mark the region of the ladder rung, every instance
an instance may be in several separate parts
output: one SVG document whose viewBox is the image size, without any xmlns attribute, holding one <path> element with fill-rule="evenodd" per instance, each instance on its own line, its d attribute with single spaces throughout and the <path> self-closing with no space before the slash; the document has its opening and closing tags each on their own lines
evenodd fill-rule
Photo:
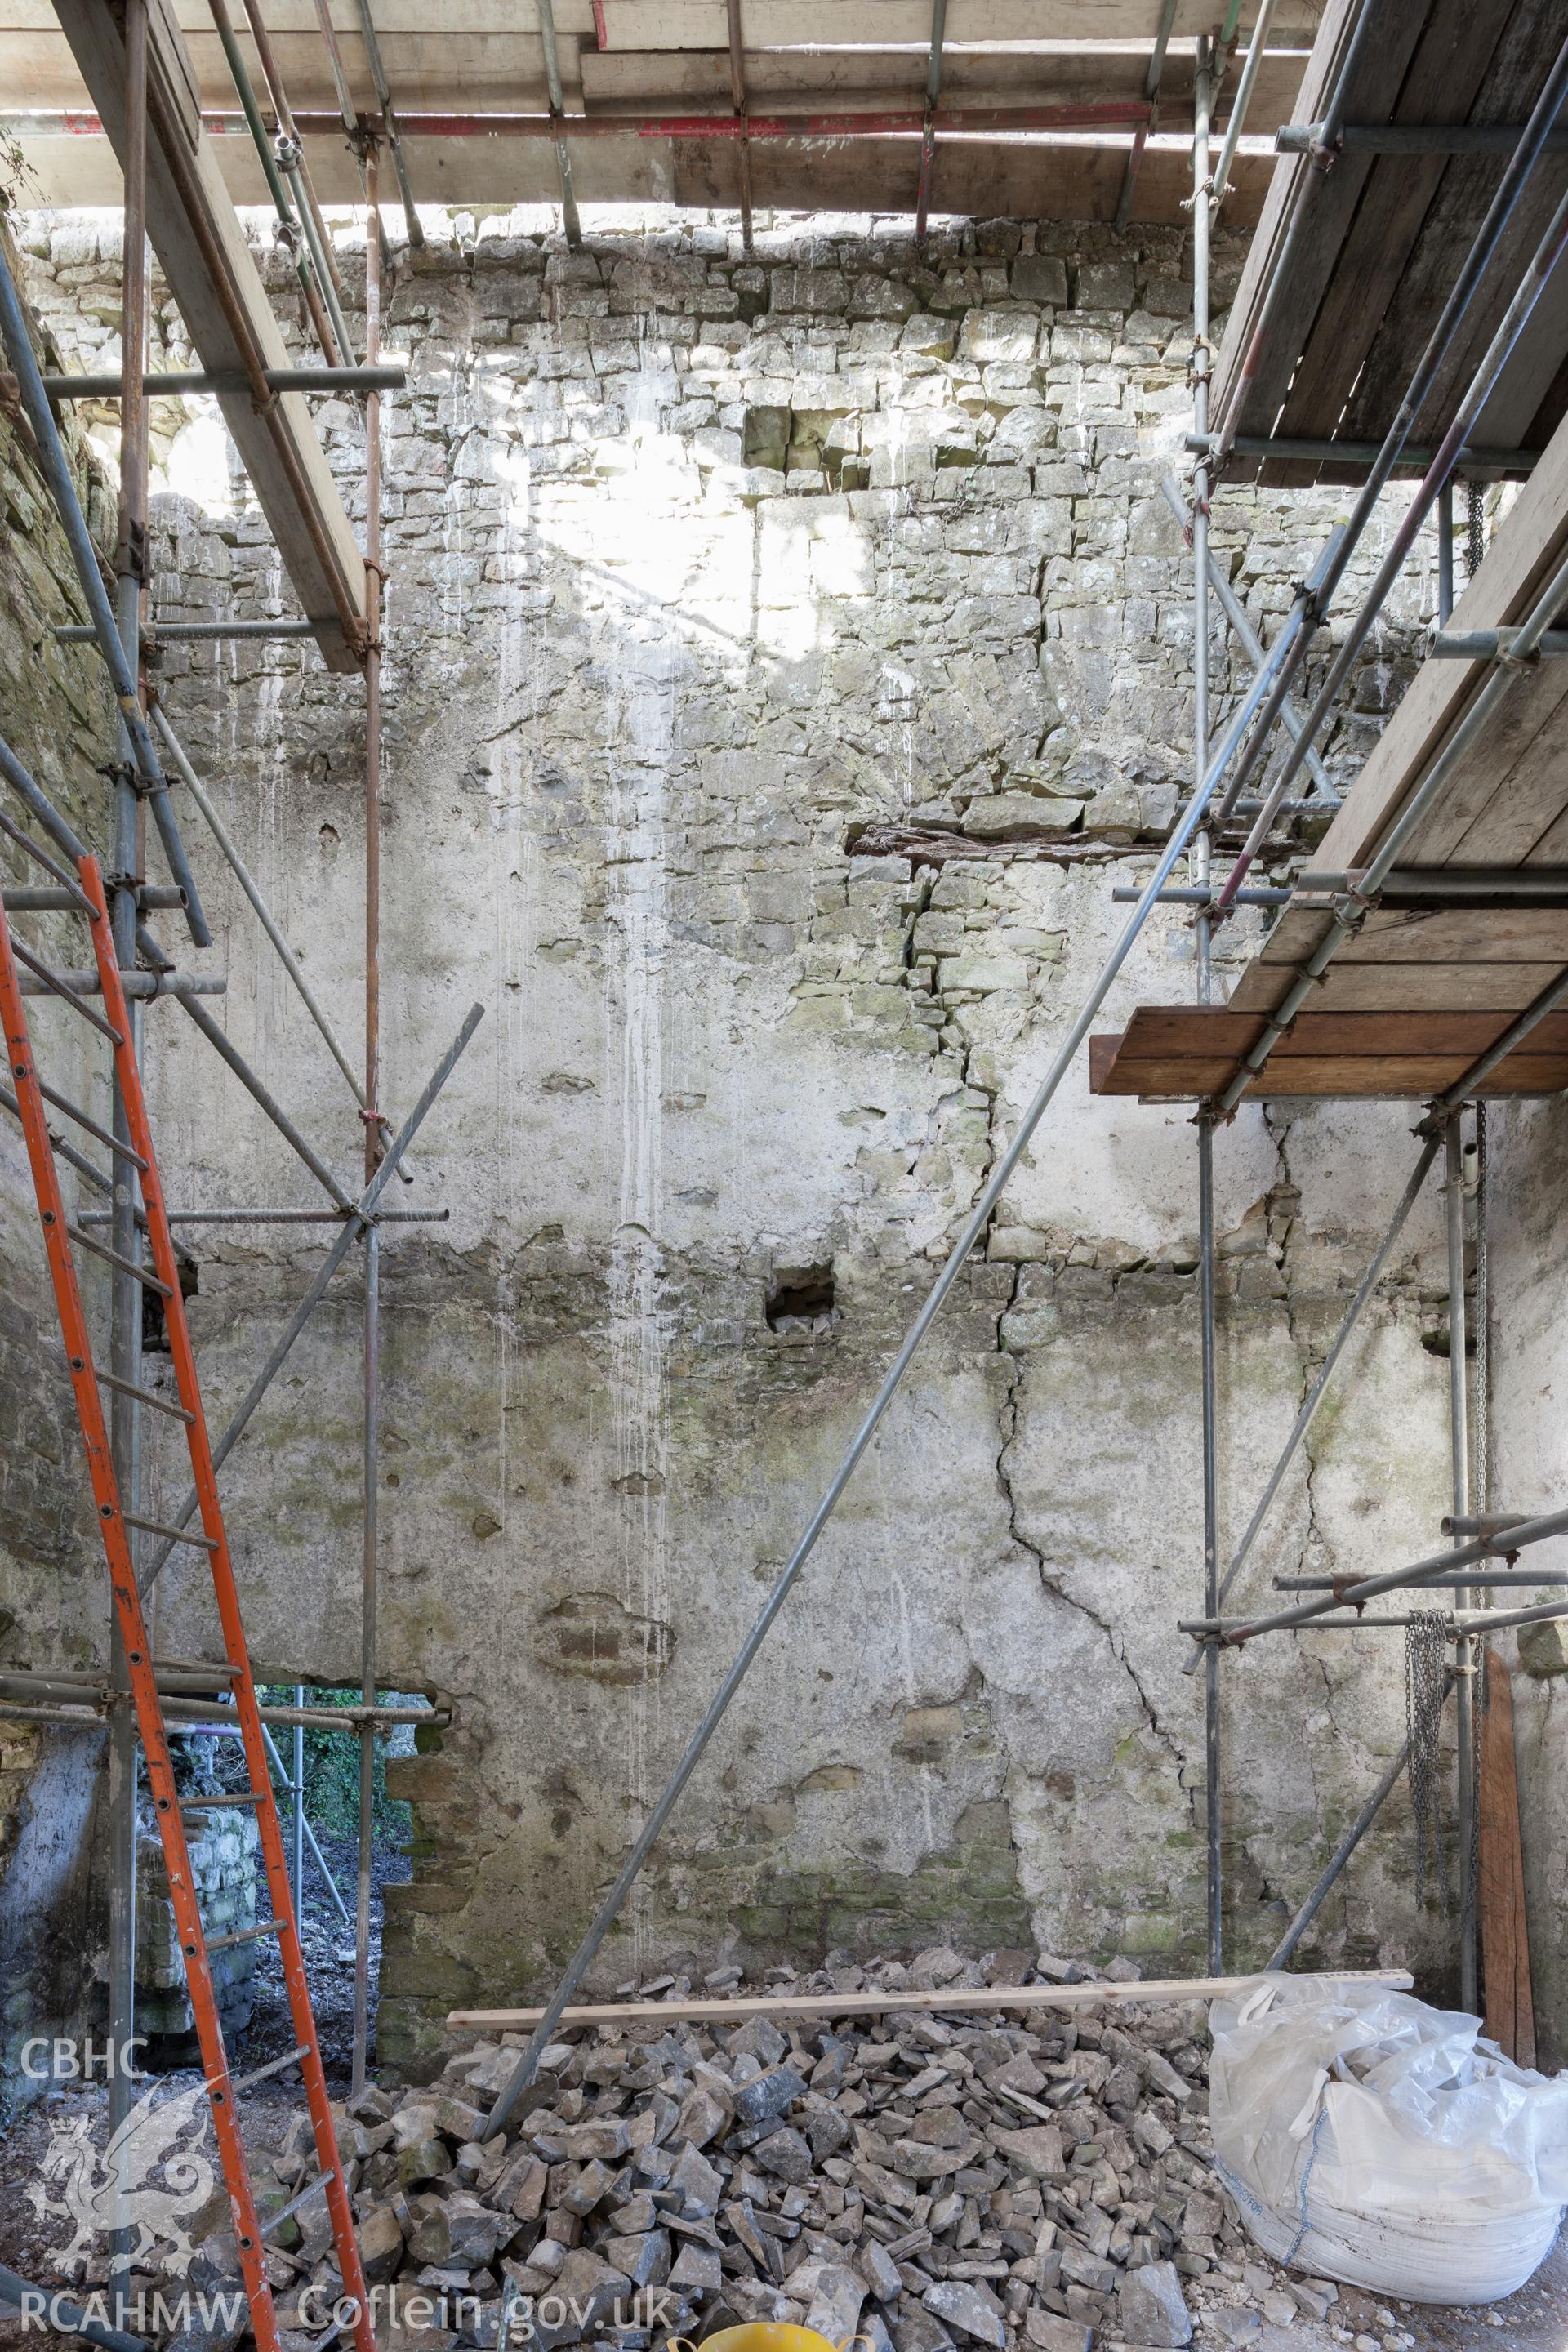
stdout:
<svg viewBox="0 0 1568 2352">
<path fill-rule="evenodd" d="M 0 811 L 0 830 L 55 877 L 73 896 L 82 908 L 96 916 L 96 910 L 75 877 L 20 826 Z"/>
<path fill-rule="evenodd" d="M 106 1192 L 112 1189 L 110 1175 L 99 1169 L 59 1133 L 45 1128 L 52 1152 L 63 1158 L 97 1188 Z M 18 1119 L 22 1118 L 21 1107 L 15 1094 L 6 1087 L 0 1086 L 0 1105 Z"/>
<path fill-rule="evenodd" d="M 173 1297 L 173 1289 L 150 1270 L 125 1257 L 77 1226 L 68 1223 L 64 1229 L 73 1241 L 132 1276 L 146 1287 L 155 1290 L 164 1297 Z"/>
<path fill-rule="evenodd" d="M 118 1156 L 144 1173 L 147 1161 L 129 1145 L 118 1139 L 78 1106 L 39 1079 L 36 1079 L 39 1092 L 45 1100 L 64 1113 Z"/>
<path fill-rule="evenodd" d="M 273 2234 L 300 2210 L 317 2190 L 323 2188 L 331 2176 L 322 2173 L 315 2177 L 283 2208 L 261 2224 L 259 2233 L 264 2240 Z"/>
<path fill-rule="evenodd" d="M 181 1406 L 155 1393 L 95 1367 L 95 1376 L 100 1384 L 128 1396 L 188 1425 L 195 1425 L 195 1416 Z"/>
<path fill-rule="evenodd" d="M 13 935 L 11 943 L 16 958 L 41 981 L 48 991 L 74 1007 L 79 1013 L 118 1048 L 125 1043 L 121 1033 L 81 1000 L 80 993 L 29 950 Z"/>
<path fill-rule="evenodd" d="M 203 1799 L 181 1801 L 178 1809 L 182 1813 L 205 1811 L 216 1807 L 233 1807 L 256 1804 L 261 1801 L 258 1793 L 253 1790 L 236 1794 L 226 1793 Z"/>
<path fill-rule="evenodd" d="M 217 1542 L 203 1534 L 190 1532 L 169 1524 L 122 1512 L 121 1516 L 125 1525 L 140 1531 L 167 1538 L 174 1542 L 205 1549 L 211 1552 L 218 1549 Z M 215 1673 L 224 1673 L 228 1669 L 215 1669 Z"/>
<path fill-rule="evenodd" d="M 309 2045 L 301 2045 L 284 2055 L 232 2081 L 230 2087 L 237 2094 L 301 2062 L 310 2054 Z"/>
<path fill-rule="evenodd" d="M 209 1953 L 258 1940 L 280 1931 L 282 1923 L 273 1918 L 245 1930 L 205 1939 L 205 1948 Z"/>
</svg>

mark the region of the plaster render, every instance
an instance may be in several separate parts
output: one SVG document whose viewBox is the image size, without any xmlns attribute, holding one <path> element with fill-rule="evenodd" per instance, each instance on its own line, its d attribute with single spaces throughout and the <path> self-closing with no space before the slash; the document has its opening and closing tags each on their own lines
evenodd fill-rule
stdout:
<svg viewBox="0 0 1568 2352">
<path fill-rule="evenodd" d="M 448 1210 L 444 1226 L 388 1228 L 384 1255 L 384 1679 L 451 1706 L 453 1727 L 394 1772 L 416 1817 L 414 1879 L 389 1890 L 381 2052 L 417 2064 L 448 2005 L 537 1991 L 567 1955 L 799 1529 L 1113 935 L 1112 882 L 1144 874 L 1190 767 L 1191 567 L 1159 490 L 1190 415 L 1182 241 L 1174 232 L 945 230 L 922 261 L 901 232 L 783 225 L 746 260 L 726 225 L 619 224 L 570 256 L 538 217 L 445 218 L 391 299 L 387 337 L 411 380 L 384 407 L 389 562 L 383 993 L 388 1109 L 401 1114 L 475 998 L 488 1017 L 420 1140 L 409 1202 Z M 1182 1112 L 1094 1099 L 1074 1071 L 677 1817 L 598 1972 L 606 1985 L 738 1932 L 750 1958 L 952 1939 L 1136 1957 L 1173 1972 L 1202 1960 L 1202 1698 L 1173 1626 L 1201 1597 L 1194 1147 Z M 1233 1542 L 1401 1184 L 1408 1120 L 1393 1106 L 1268 1116 L 1251 1106 L 1220 1137 L 1222 1516 Z M 294 646 L 165 649 L 167 707 L 346 1038 L 359 1023 L 363 770 L 356 694 Z M 1263 1957 L 1403 1732 L 1398 1654 L 1321 1634 L 1226 1665 L 1227 1917 L 1237 1963 Z M 358 1675 L 360 1366 L 352 1262 L 225 1474 L 253 1646 L 292 1675 Z M 1445 1502 L 1444 1369 L 1426 1346 L 1444 1282 L 1434 1198 L 1414 1215 L 1354 1357 L 1248 1573 L 1254 1597 L 1276 1572 L 1384 1565 L 1426 1543 Z M 166 618 L 279 609 L 278 565 L 211 421 L 190 403 L 161 440 L 154 607 Z M 310 1181 L 172 1007 L 160 1007 L 149 1070 L 170 1197 L 183 1205 L 307 1204 Z M 185 823 L 228 987 L 219 1015 L 346 1178 L 359 1149 L 353 1104 L 190 812 Z M 319 1261 L 296 1234 L 205 1233 L 193 1323 L 215 1423 L 236 1399 Z M 1317 1925 L 1320 1954 L 1446 1969 L 1452 1934 L 1410 1897 L 1407 1825 L 1396 1802 Z M 1268 635 L 1332 502 L 1234 492 L 1215 505 L 1215 547 Z M 111 272 L 80 219 L 30 224 L 34 298 L 83 361 L 112 340 Z M 1387 618 L 1329 755 L 1348 774 L 1407 676 L 1431 579 L 1419 566 Z M 1165 909 L 1128 963 L 1104 1019 L 1193 993 L 1190 929 Z M 159 1642 L 186 1655 L 210 1635 L 195 1569 L 174 1562 L 160 1581 Z M 94 1591 L 34 1596 L 61 1654 L 79 1654 L 101 1621 Z M 876 848 L 887 827 L 963 834 L 990 854 L 932 865 Z M 768 1295 L 803 1268 L 832 1269 L 832 1311 L 769 1323 Z M 346 494 L 363 499 L 357 413 L 317 409 Z M 177 1499 L 184 1464 L 157 1445 L 152 1507 Z M 1233 965 L 1257 934 L 1249 914 L 1224 941 Z"/>
</svg>

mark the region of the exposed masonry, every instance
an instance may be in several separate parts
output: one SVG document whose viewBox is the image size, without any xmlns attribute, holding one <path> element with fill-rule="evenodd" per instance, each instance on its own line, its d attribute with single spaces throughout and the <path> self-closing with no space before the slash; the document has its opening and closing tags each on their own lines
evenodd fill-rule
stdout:
<svg viewBox="0 0 1568 2352">
<path fill-rule="evenodd" d="M 388 1891 L 383 2050 L 419 2064 L 447 2006 L 537 1988 L 569 1949 L 797 1532 L 1104 953 L 1113 881 L 1144 875 L 1190 769 L 1191 565 L 1160 490 L 1190 415 L 1188 299 L 1180 235 L 982 225 L 917 255 L 904 233 L 786 223 L 747 261 L 729 224 L 657 217 L 591 235 L 579 256 L 522 215 L 452 219 L 391 294 L 388 335 L 410 383 L 384 404 L 389 600 L 384 971 L 393 1107 L 405 1103 L 475 996 L 489 1015 L 419 1152 L 421 1191 L 452 1223 L 388 1236 L 382 1644 L 385 1680 L 450 1702 L 453 1729 L 390 1776 L 416 1808 L 415 1879 Z M 605 1980 L 739 1937 L 748 1960 L 955 1940 L 1136 1957 L 1173 1969 L 1202 1958 L 1202 1724 L 1173 1625 L 1201 1594 L 1194 1149 L 1182 1113 L 1093 1102 L 1075 1073 L 657 1856 Z M 1233 1121 L 1219 1142 L 1223 1528 L 1237 1535 L 1390 1201 L 1402 1117 L 1393 1107 Z M 348 1035 L 357 1018 L 363 797 L 357 698 L 299 647 L 169 648 L 160 671 L 172 715 Z M 1245 1659 L 1226 1727 L 1227 1871 L 1237 1960 L 1265 1953 L 1403 1728 L 1393 1656 L 1319 1636 Z M 226 1474 L 258 1650 L 332 1681 L 357 1674 L 357 1323 L 347 1280 Z M 1370 1318 L 1351 1405 L 1331 1403 L 1258 1551 L 1252 1580 L 1420 1545 L 1443 1505 L 1443 1369 L 1423 1344 L 1442 1276 L 1437 1228 L 1419 1214 Z M 166 618 L 284 610 L 285 583 L 209 412 L 158 405 L 155 609 Z M 194 1204 L 306 1198 L 284 1151 L 160 1011 L 151 1072 L 165 1161 Z M 222 1016 L 323 1147 L 353 1164 L 353 1110 L 198 836 L 229 986 Z M 193 1318 L 211 1393 L 237 1396 L 317 1261 L 289 1236 L 206 1235 Z M 79 217 L 24 225 L 35 298 L 68 365 L 113 361 L 118 238 Z M 1213 542 L 1267 639 L 1342 496 L 1224 495 Z M 1347 1962 L 1446 1949 L 1444 1925 L 1415 1916 L 1397 1811 L 1321 1919 L 1321 1950 Z M 1406 677 L 1434 583 L 1417 571 L 1379 632 L 1327 754 L 1351 774 Z M 1175 911 L 1152 924 L 1106 1013 L 1193 992 L 1192 934 Z M 30 1654 L 90 1655 L 102 1612 L 95 1581 L 58 1583 Z M 351 512 L 363 488 L 359 413 L 335 402 L 316 412 Z M 163 1577 L 159 1634 L 187 1654 L 203 1635 L 192 1577 Z M 160 288 L 158 365 L 188 357 Z M 1216 728 L 1242 682 L 1216 639 Z M 1257 940 L 1250 914 L 1221 935 L 1223 972 Z M 50 693 L 91 689 L 88 656 L 63 663 Z M 21 730 L 48 766 L 41 709 Z M 1222 299 L 1243 248 L 1221 240 Z M 278 257 L 268 278 L 299 349 Z M 810 1312 L 766 1312 L 795 1284 Z"/>
</svg>

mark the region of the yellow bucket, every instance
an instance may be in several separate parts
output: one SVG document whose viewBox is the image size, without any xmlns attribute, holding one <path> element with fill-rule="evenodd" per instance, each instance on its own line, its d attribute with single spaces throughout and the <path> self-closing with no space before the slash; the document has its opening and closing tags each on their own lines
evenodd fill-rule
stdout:
<svg viewBox="0 0 1568 2352">
<path fill-rule="evenodd" d="M 795 2324 L 756 2321 L 717 2332 L 704 2339 L 700 2352 L 840 2352 L 827 2339 L 814 2330 Z"/>
</svg>

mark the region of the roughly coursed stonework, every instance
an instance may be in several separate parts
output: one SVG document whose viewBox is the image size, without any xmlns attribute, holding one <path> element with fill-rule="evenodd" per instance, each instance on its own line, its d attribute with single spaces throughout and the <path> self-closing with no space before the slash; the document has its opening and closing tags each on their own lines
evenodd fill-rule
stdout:
<svg viewBox="0 0 1568 2352">
<path fill-rule="evenodd" d="M 1160 489 L 1191 415 L 1181 237 L 1003 225 L 932 239 L 844 222 L 777 226 L 747 259 L 729 226 L 661 220 L 594 232 L 580 255 L 524 217 L 448 221 L 391 295 L 388 333 L 410 382 L 384 408 L 389 587 L 384 949 L 389 1108 L 400 1113 L 474 999 L 488 1017 L 420 1142 L 409 1202 L 446 1207 L 447 1224 L 388 1230 L 382 1648 L 387 1680 L 449 1703 L 453 1727 L 394 1773 L 417 1820 L 414 1881 L 391 1892 L 382 2048 L 412 2060 L 450 2004 L 537 1988 L 571 1948 L 781 1564 L 1113 935 L 1112 883 L 1144 874 L 1190 770 L 1191 566 Z M 1201 1595 L 1194 1142 L 1182 1112 L 1090 1100 L 1081 1066 L 1041 1132 L 606 1950 L 604 1982 L 737 1930 L 750 1956 L 926 1941 L 1044 1945 L 1184 1968 L 1202 1958 L 1202 1696 L 1173 1626 Z M 1387 1108 L 1241 1115 L 1220 1139 L 1224 1528 L 1237 1537 L 1392 1198 L 1406 1120 Z M 295 646 L 165 649 L 166 702 L 346 1037 L 357 1034 L 363 777 L 356 691 Z M 1226 1712 L 1227 1869 L 1235 1958 L 1264 1954 L 1403 1731 L 1397 1658 L 1328 1635 L 1262 1648 L 1234 1667 Z M 314 1322 L 226 1475 L 258 1649 L 324 1679 L 357 1675 L 359 1373 L 353 1281 Z M 1417 1216 L 1358 1346 L 1350 1402 L 1325 1412 L 1257 1557 L 1253 1579 L 1398 1557 L 1443 1508 L 1442 1262 L 1434 1222 Z M 164 429 L 155 604 L 165 618 L 281 609 L 279 568 L 211 418 L 191 408 Z M 195 1204 L 306 1202 L 309 1178 L 163 1007 L 153 1077 L 172 1192 Z M 189 814 L 228 986 L 222 1016 L 347 1176 L 360 1149 L 353 1104 Z M 216 1412 L 239 1393 L 318 1258 L 285 1231 L 205 1234 L 195 1321 Z M 1215 505 L 1215 546 L 1267 636 L 1335 501 L 1229 492 Z M 1415 1914 L 1397 1811 L 1319 1922 L 1322 1951 L 1443 1960 L 1449 1932 Z M 81 220 L 32 224 L 33 290 L 64 347 L 112 349 L 111 269 Z M 1384 628 L 1329 756 L 1347 774 L 1407 674 L 1424 588 L 1416 578 Z M 1192 993 L 1191 935 L 1175 909 L 1152 925 L 1107 1009 Z M 195 1570 L 163 1576 L 161 1633 L 185 1652 L 204 1635 Z M 317 412 L 347 496 L 363 501 L 359 415 L 340 403 Z M 68 1595 L 58 1639 L 81 1642 L 88 1619 Z"/>
</svg>

